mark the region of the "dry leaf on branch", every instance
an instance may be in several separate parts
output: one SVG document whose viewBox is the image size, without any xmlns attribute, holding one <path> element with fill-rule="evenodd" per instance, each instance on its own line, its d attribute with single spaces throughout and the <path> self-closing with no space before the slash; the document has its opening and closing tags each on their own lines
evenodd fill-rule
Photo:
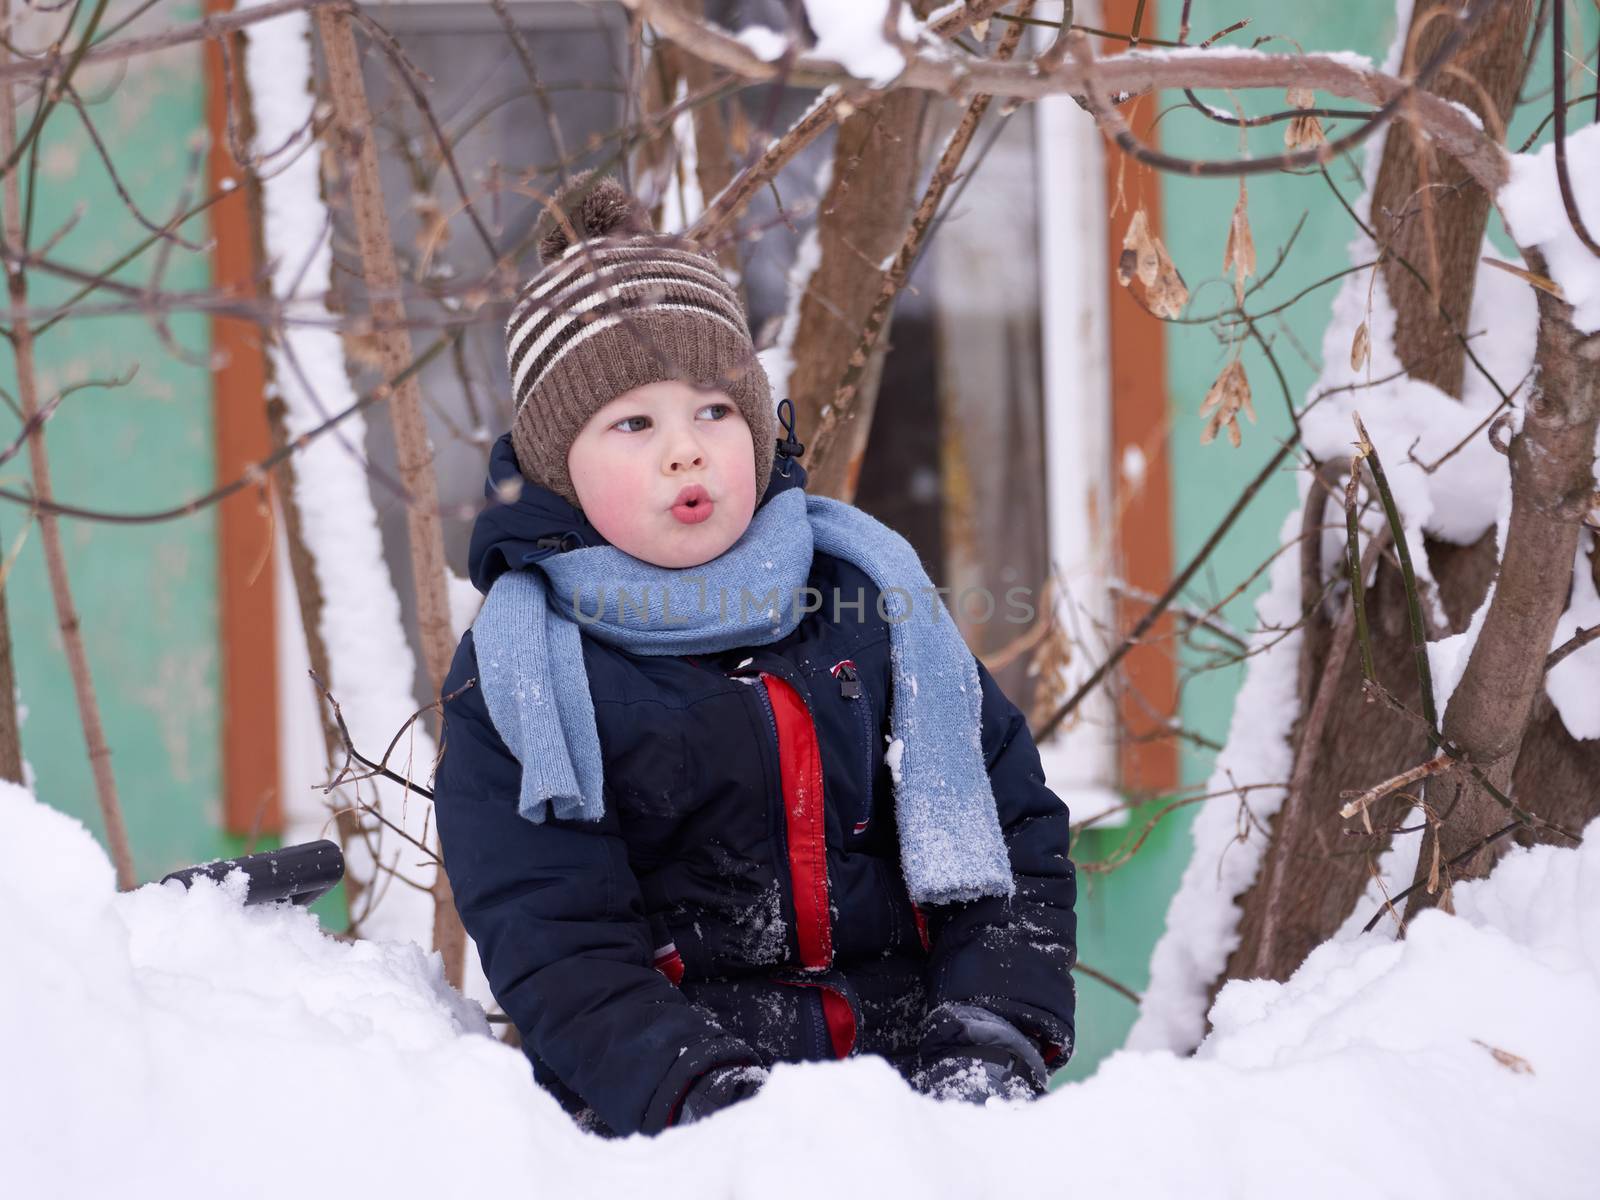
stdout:
<svg viewBox="0 0 1600 1200">
<path fill-rule="evenodd" d="M 1489 256 L 1485 256 L 1479 261 L 1507 272 L 1522 280 L 1532 286 L 1553 296 L 1559 300 L 1565 300 L 1565 295 L 1559 284 L 1545 276 L 1530 271 L 1510 263 Z"/>
<path fill-rule="evenodd" d="M 1199 411 L 1201 418 L 1210 417 L 1200 436 L 1200 444 L 1208 444 L 1214 439 L 1218 431 L 1225 428 L 1231 445 L 1237 449 L 1242 443 L 1237 417 L 1241 408 L 1252 424 L 1256 421 L 1251 399 L 1249 382 L 1241 359 L 1235 357 L 1228 364 L 1208 391 Z"/>
<path fill-rule="evenodd" d="M 1235 277 L 1234 286 L 1236 301 L 1243 303 L 1245 278 L 1256 271 L 1256 256 L 1248 215 L 1247 192 L 1245 183 L 1242 177 L 1239 182 L 1239 195 L 1232 216 L 1226 242 L 1223 266 L 1224 273 L 1232 269 Z"/>
<path fill-rule="evenodd" d="M 734 103 L 729 106 L 728 137 L 729 148 L 736 158 L 742 159 L 750 154 L 753 138 L 753 124 L 746 111 L 745 104 Z"/>
<path fill-rule="evenodd" d="M 417 250 L 425 256 L 430 256 L 446 245 L 451 240 L 448 219 L 438 201 L 431 194 L 419 193 L 412 196 L 411 207 L 419 224 L 414 239 Z"/>
<path fill-rule="evenodd" d="M 1496 1062 L 1517 1074 L 1535 1074 L 1534 1068 L 1526 1058 L 1490 1044 L 1474 1037 L 1473 1042 L 1488 1051 Z"/>
<path fill-rule="evenodd" d="M 1136 277 L 1144 287 L 1146 305 L 1155 316 L 1172 319 L 1180 315 L 1189 298 L 1187 288 L 1160 239 L 1151 232 L 1146 211 L 1142 206 L 1133 215 L 1123 240 L 1123 250 L 1119 257 L 1118 277 L 1123 286 L 1129 286 Z"/>
<path fill-rule="evenodd" d="M 1358 327 L 1353 339 L 1350 355 L 1351 368 L 1358 371 L 1362 369 L 1368 361 L 1370 356 L 1370 336 L 1367 323 L 1363 321 Z"/>
<path fill-rule="evenodd" d="M 1154 284 L 1159 266 L 1159 255 L 1156 248 L 1156 240 L 1149 230 L 1146 210 L 1142 206 L 1132 215 L 1123 240 L 1123 250 L 1119 260 L 1119 281 L 1127 287 L 1136 276 L 1148 288 Z"/>
<path fill-rule="evenodd" d="M 1306 115 L 1291 118 L 1285 130 L 1285 145 L 1290 151 L 1325 144 L 1326 138 L 1320 119 L 1315 116 Z M 1288 89 L 1287 99 L 1292 108 L 1307 109 L 1314 107 L 1314 95 L 1311 89 L 1297 87 Z"/>
<path fill-rule="evenodd" d="M 380 335 L 364 324 L 360 326 L 354 325 L 340 333 L 346 359 L 356 367 L 377 370 L 384 368 L 385 362 Z"/>
</svg>

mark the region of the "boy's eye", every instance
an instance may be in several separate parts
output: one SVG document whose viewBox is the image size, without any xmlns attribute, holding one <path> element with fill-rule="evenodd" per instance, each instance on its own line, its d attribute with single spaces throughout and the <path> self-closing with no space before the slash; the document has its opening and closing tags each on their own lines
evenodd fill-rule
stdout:
<svg viewBox="0 0 1600 1200">
<path fill-rule="evenodd" d="M 639 432 L 650 427 L 652 420 L 649 416 L 636 415 L 613 422 L 612 428 L 626 433 Z M 697 413 L 697 418 L 710 414 L 710 420 L 719 421 L 726 418 L 733 410 L 731 405 L 721 402 L 703 406 Z"/>
</svg>

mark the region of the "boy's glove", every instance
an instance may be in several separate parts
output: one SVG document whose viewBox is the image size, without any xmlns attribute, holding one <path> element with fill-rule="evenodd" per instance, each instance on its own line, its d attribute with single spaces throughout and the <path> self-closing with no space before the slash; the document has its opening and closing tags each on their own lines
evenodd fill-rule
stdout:
<svg viewBox="0 0 1600 1200">
<path fill-rule="evenodd" d="M 758 1066 L 727 1066 L 713 1069 L 698 1079 L 684 1096 L 675 1125 L 680 1126 L 690 1124 L 756 1094 L 769 1076 L 767 1070 Z"/>
<path fill-rule="evenodd" d="M 947 1003 L 929 1012 L 918 1048 L 918 1066 L 910 1081 L 920 1091 L 938 1100 L 958 1100 L 982 1104 L 993 1097 L 1009 1100 L 1031 1100 L 1044 1093 L 1049 1074 L 1038 1047 L 1010 1022 L 977 1005 Z"/>
</svg>

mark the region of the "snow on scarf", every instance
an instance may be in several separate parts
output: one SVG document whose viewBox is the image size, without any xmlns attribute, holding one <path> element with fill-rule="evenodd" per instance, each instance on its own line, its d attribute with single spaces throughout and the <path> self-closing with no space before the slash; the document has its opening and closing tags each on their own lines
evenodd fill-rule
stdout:
<svg viewBox="0 0 1600 1200">
<path fill-rule="evenodd" d="M 473 627 L 481 687 L 496 730 L 523 767 L 518 813 L 537 824 L 552 810 L 558 819 L 599 820 L 603 815 L 603 766 L 595 715 L 582 658 L 580 630 L 622 650 L 645 655 L 704 654 L 779 641 L 799 625 L 814 549 L 862 568 L 879 588 L 890 625 L 891 733 L 903 746 L 894 788 L 902 867 L 914 902 L 937 903 L 1013 894 L 1014 883 L 981 745 L 981 686 L 973 658 L 908 541 L 855 506 L 791 489 L 760 507 L 741 539 L 717 558 L 697 568 L 672 569 L 651 565 L 611 546 L 584 547 L 547 557 L 530 569 L 505 572 L 495 581 Z M 928 618 L 911 621 L 916 596 L 932 597 Z M 750 605 L 746 595 L 776 602 Z"/>
</svg>

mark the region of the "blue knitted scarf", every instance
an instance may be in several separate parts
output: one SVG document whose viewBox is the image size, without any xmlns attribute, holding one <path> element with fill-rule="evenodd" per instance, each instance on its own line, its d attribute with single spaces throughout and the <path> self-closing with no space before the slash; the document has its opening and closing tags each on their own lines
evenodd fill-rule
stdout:
<svg viewBox="0 0 1600 1200">
<path fill-rule="evenodd" d="M 906 539 L 856 507 L 794 488 L 763 504 L 738 542 L 717 558 L 695 569 L 656 567 L 611 546 L 577 548 L 542 559 L 532 569 L 507 571 L 496 580 L 473 626 L 480 685 L 497 732 L 522 765 L 519 813 L 537 824 L 552 810 L 558 819 L 599 820 L 604 813 L 602 756 L 580 642 L 583 633 L 624 650 L 641 655 L 694 655 L 774 643 L 792 632 L 802 617 L 814 549 L 860 567 L 878 587 L 889 623 L 893 681 L 890 710 L 895 803 L 903 870 L 914 902 L 937 903 L 1013 894 L 1014 884 L 981 745 L 981 689 L 975 661 Z"/>
</svg>

